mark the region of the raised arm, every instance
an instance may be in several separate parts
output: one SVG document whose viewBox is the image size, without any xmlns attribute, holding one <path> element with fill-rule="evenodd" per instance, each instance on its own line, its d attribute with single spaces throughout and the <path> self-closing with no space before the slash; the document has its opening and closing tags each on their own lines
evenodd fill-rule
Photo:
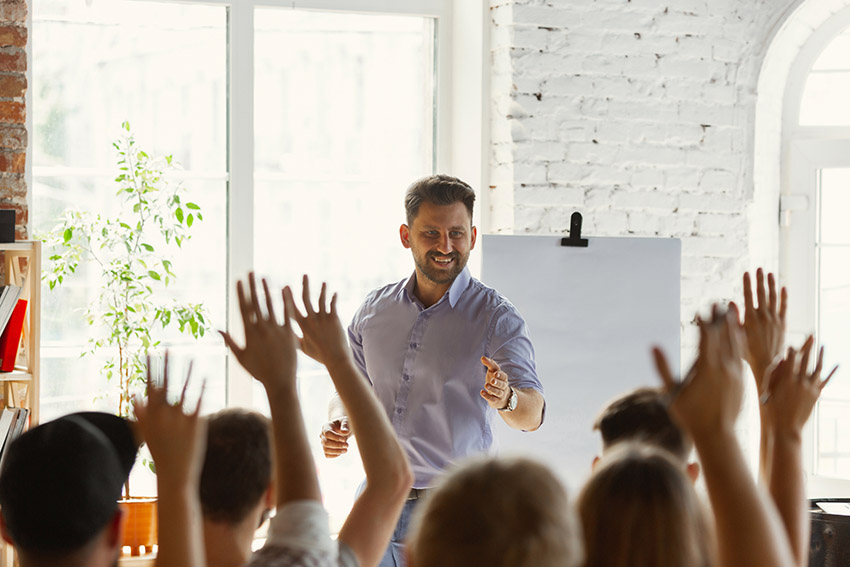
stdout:
<svg viewBox="0 0 850 567">
<path fill-rule="evenodd" d="M 202 517 L 199 495 L 199 486 L 206 440 L 206 424 L 199 416 L 200 398 L 194 411 L 187 414 L 182 409 L 185 399 L 187 378 L 179 404 L 172 406 L 167 402 L 168 374 L 168 359 L 166 354 L 162 388 L 155 386 L 151 380 L 150 365 L 148 360 L 148 371 L 147 400 L 135 402 L 135 411 L 138 422 L 138 430 L 147 443 L 157 468 L 157 482 L 158 496 L 157 513 L 159 546 L 156 561 L 156 567 L 204 567 L 206 563 L 203 540 Z"/>
<path fill-rule="evenodd" d="M 744 346 L 735 308 L 726 313 L 714 306 L 711 321 L 700 321 L 700 345 L 698 358 L 683 383 L 676 383 L 660 348 L 654 351 L 658 371 L 671 399 L 670 407 L 671 415 L 692 437 L 700 457 L 707 486 L 715 517 L 719 551 L 720 567 L 788 567 L 795 564 L 789 543 L 771 499 L 757 487 L 751 475 L 734 431 L 734 424 L 741 408 L 743 391 L 742 360 Z"/>
<path fill-rule="evenodd" d="M 245 333 L 245 347 L 239 347 L 228 333 L 221 332 L 226 343 L 242 366 L 263 385 L 268 396 L 273 426 L 274 447 L 276 458 L 277 504 L 278 508 L 290 502 L 301 500 L 322 500 L 315 465 L 306 435 L 296 384 L 296 352 L 297 338 L 293 332 L 284 306 L 283 324 L 277 322 L 270 293 L 266 280 L 262 281 L 265 298 L 266 314 L 261 308 L 253 273 L 249 277 L 249 296 L 246 297 L 242 282 L 237 282 L 237 291 Z"/>
<path fill-rule="evenodd" d="M 357 557 L 360 564 L 365 566 L 377 564 L 389 542 L 413 479 L 404 451 L 394 434 L 387 416 L 375 397 L 369 384 L 356 366 L 347 343 L 345 332 L 336 313 L 336 293 L 331 300 L 329 309 L 326 305 L 326 285 L 322 284 L 317 310 L 314 310 L 310 296 L 308 279 L 305 275 L 303 282 L 303 299 L 305 314 L 300 314 L 288 287 L 283 292 L 288 312 L 295 318 L 303 333 L 302 347 L 309 350 L 314 358 L 326 365 L 341 400 L 346 408 L 352 431 L 357 435 L 359 449 L 366 475 L 366 487 L 355 503 L 339 534 L 339 539 L 350 547 Z"/>
<path fill-rule="evenodd" d="M 768 370 L 781 354 L 784 342 L 785 322 L 785 315 L 787 307 L 787 291 L 783 286 L 778 294 L 775 278 L 771 272 L 767 274 L 767 290 L 765 286 L 765 278 L 763 270 L 759 268 L 756 273 L 756 289 L 754 295 L 750 273 L 745 273 L 743 277 L 744 299 L 744 314 L 743 329 L 745 333 L 747 347 L 745 353 L 745 357 L 752 371 L 760 400 L 766 393 L 769 380 Z M 773 441 L 769 438 L 770 428 L 766 427 L 763 406 L 760 405 L 761 434 L 760 447 L 760 475 L 766 484 L 770 483 L 772 459 L 769 452 Z"/>
<path fill-rule="evenodd" d="M 811 414 L 817 399 L 837 368 L 833 369 L 825 379 L 821 380 L 823 365 L 823 349 L 821 348 L 813 371 L 809 372 L 809 361 L 814 342 L 813 336 L 809 336 L 799 353 L 792 348 L 788 350 L 786 357 L 772 370 L 763 405 L 763 426 L 768 428 L 771 441 L 771 474 L 769 488 L 783 523 L 799 567 L 808 567 L 810 519 L 805 492 L 805 476 L 802 464 L 802 431 Z"/>
</svg>

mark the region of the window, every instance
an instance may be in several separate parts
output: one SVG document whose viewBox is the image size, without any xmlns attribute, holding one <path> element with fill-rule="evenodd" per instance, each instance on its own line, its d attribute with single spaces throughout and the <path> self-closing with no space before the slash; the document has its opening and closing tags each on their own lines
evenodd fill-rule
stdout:
<svg viewBox="0 0 850 567">
<path fill-rule="evenodd" d="M 36 0 L 33 5 L 32 156 L 32 217 L 36 234 L 52 227 L 65 207 L 81 206 L 105 212 L 113 195 L 114 160 L 110 144 L 128 119 L 140 145 L 154 153 L 169 153 L 183 166 L 178 177 L 204 212 L 204 222 L 195 225 L 191 242 L 174 262 L 178 278 L 175 296 L 203 300 L 211 314 L 213 328 L 233 327 L 234 335 L 241 333 L 234 283 L 252 268 L 276 285 L 297 284 L 305 272 L 340 294 L 340 312 L 345 323 L 371 288 L 408 276 L 411 262 L 398 243 L 398 226 L 403 220 L 403 191 L 413 179 L 437 170 L 451 171 L 450 114 L 445 110 L 453 75 L 448 52 L 453 4 L 447 0 L 423 0 L 412 3 L 321 1 L 322 10 L 294 8 L 291 2 L 259 1 L 160 2 L 144 0 Z M 44 296 L 42 411 L 45 419 L 92 406 L 95 393 L 103 390 L 98 361 L 80 357 L 90 331 L 80 311 L 98 291 L 93 271 L 82 268 L 77 277 Z M 178 361 L 194 358 L 196 375 L 207 379 L 204 412 L 230 405 L 247 405 L 266 410 L 264 396 L 231 358 L 215 332 L 197 343 L 171 334 L 166 341 Z M 333 522 L 340 525 L 362 475 L 356 455 L 327 462 L 316 443 L 315 454 Z M 304 358 L 299 365 L 300 388 L 308 431 L 318 434 L 333 387 L 319 366 Z M 111 409 L 109 399 L 99 399 L 96 407 Z"/>
<path fill-rule="evenodd" d="M 66 208 L 75 207 L 108 214 L 114 201 L 116 168 L 111 142 L 119 136 L 121 121 L 128 120 L 139 144 L 150 153 L 171 153 L 183 168 L 178 174 L 191 199 L 200 205 L 206 219 L 194 227 L 194 236 L 174 261 L 178 278 L 170 292 L 181 299 L 203 300 L 215 325 L 226 324 L 226 263 L 220 252 L 225 249 L 227 184 L 227 79 L 226 8 L 217 6 L 42 0 L 33 5 L 33 219 L 36 234 L 51 229 Z M 81 313 L 97 292 L 97 273 L 83 266 L 79 274 L 52 292 L 43 293 L 43 372 L 41 405 L 45 420 L 88 406 L 103 392 L 102 361 L 80 356 L 91 332 Z M 171 333 L 167 340 L 176 359 L 193 356 L 197 371 L 208 379 L 207 409 L 221 408 L 225 403 L 224 349 L 212 334 L 197 343 Z M 109 395 L 96 401 L 97 407 L 109 410 L 117 405 Z"/>
<path fill-rule="evenodd" d="M 788 343 L 799 346 L 807 333 L 815 333 L 817 345 L 825 345 L 825 365 L 827 370 L 835 364 L 850 366 L 846 346 L 850 338 L 850 237 L 845 218 L 850 208 L 850 115 L 846 103 L 850 96 L 850 20 L 846 13 L 815 32 L 801 51 L 789 81 L 783 127 L 787 168 L 783 183 L 781 207 L 781 276 L 791 292 L 788 317 Z M 832 496 L 836 488 L 845 493 L 850 473 L 850 385 L 839 376 L 824 392 L 813 416 L 806 439 L 806 466 L 811 473 L 809 491 L 811 496 Z"/>
</svg>

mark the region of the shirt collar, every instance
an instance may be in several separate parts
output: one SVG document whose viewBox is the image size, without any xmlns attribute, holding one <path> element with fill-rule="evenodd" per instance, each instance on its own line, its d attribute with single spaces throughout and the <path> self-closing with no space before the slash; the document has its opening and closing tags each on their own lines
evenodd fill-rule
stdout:
<svg viewBox="0 0 850 567">
<path fill-rule="evenodd" d="M 454 280 L 447 293 L 449 302 L 452 308 L 454 308 L 471 280 L 471 274 L 466 266 Z M 415 298 L 414 289 L 416 281 L 416 274 L 415 270 L 404 283 L 397 296 L 400 301 L 404 295 L 410 301 L 419 301 Z"/>
<path fill-rule="evenodd" d="M 465 290 L 466 290 L 471 279 L 471 276 L 467 267 L 465 267 L 462 271 L 455 279 L 448 291 L 449 301 L 452 308 L 454 308 Z"/>
<path fill-rule="evenodd" d="M 415 301 L 414 289 L 416 280 L 416 271 L 414 271 L 407 279 L 404 284 L 399 291 L 397 297 L 400 301 L 404 297 L 406 297 L 408 301 Z"/>
</svg>

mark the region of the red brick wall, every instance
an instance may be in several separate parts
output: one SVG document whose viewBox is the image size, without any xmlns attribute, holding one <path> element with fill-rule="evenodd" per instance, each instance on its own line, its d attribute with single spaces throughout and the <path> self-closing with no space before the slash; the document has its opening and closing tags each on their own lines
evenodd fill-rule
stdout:
<svg viewBox="0 0 850 567">
<path fill-rule="evenodd" d="M 28 208 L 26 203 L 27 193 L 26 181 L 24 177 L 26 157 L 27 133 L 25 124 L 26 114 L 25 96 L 27 87 L 27 56 L 26 52 L 27 34 L 26 22 L 27 10 L 26 0 L 0 0 L 0 209 L 14 209 L 16 213 L 16 239 L 27 239 Z"/>
</svg>

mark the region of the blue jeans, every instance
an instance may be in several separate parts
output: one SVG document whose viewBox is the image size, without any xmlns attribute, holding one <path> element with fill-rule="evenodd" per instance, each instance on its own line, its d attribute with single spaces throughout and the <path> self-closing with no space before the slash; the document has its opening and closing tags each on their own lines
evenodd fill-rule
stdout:
<svg viewBox="0 0 850 567">
<path fill-rule="evenodd" d="M 405 567 L 404 544 L 407 535 L 408 525 L 419 500 L 414 499 L 407 500 L 403 507 L 400 517 L 395 529 L 389 545 L 384 556 L 380 562 L 378 567 Z"/>
</svg>

